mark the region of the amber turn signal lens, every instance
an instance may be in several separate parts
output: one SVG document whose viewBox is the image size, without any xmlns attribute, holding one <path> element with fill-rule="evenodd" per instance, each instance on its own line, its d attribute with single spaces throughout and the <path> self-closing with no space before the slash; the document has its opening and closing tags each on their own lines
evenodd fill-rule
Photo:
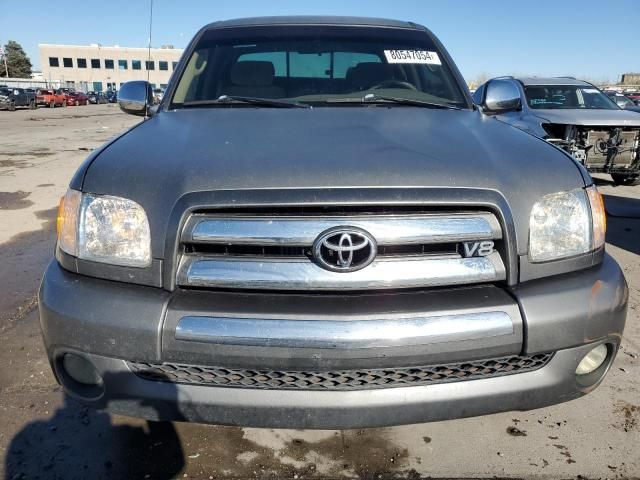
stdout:
<svg viewBox="0 0 640 480">
<path fill-rule="evenodd" d="M 606 213 L 603 198 L 601 194 L 594 185 L 585 189 L 588 195 L 591 211 L 593 231 L 593 249 L 595 250 L 600 248 L 605 244 L 606 226 Z"/>
<path fill-rule="evenodd" d="M 58 243 L 59 248 L 65 252 L 71 255 L 77 256 L 77 227 L 78 215 L 81 199 L 81 192 L 70 189 L 61 200 L 59 206 L 56 225 L 57 229 Z"/>
</svg>

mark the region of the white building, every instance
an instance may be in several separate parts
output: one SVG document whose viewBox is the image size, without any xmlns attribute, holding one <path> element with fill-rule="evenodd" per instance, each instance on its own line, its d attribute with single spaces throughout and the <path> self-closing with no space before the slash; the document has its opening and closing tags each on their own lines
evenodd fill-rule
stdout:
<svg viewBox="0 0 640 480">
<path fill-rule="evenodd" d="M 40 44 L 39 49 L 43 79 L 49 83 L 84 91 L 95 91 L 118 90 L 123 83 L 133 80 L 148 80 L 154 88 L 165 88 L 184 50 L 170 47 L 146 49 L 148 48 L 105 47 L 98 44 L 92 44 L 88 46 L 68 45 Z"/>
</svg>

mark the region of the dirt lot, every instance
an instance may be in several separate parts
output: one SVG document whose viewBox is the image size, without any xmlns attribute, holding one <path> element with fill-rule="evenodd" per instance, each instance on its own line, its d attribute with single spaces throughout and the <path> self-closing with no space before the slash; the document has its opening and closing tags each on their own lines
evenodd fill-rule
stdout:
<svg viewBox="0 0 640 480">
<path fill-rule="evenodd" d="M 514 412 L 477 418 L 392 428 L 348 431 L 267 430 L 182 424 L 155 424 L 86 410 L 64 395 L 53 379 L 41 343 L 35 297 L 38 281 L 53 251 L 56 204 L 74 171 L 90 150 L 139 120 L 121 113 L 113 104 L 96 106 L 0 112 L 0 346 L 0 474 L 10 478 L 365 478 L 370 479 L 439 477 L 472 478 L 514 477 L 519 478 L 640 478 L 640 187 L 613 187 L 604 175 L 598 181 L 605 196 L 609 216 L 608 249 L 624 267 L 630 287 L 630 310 L 622 349 L 604 384 L 591 395 L 569 403 L 530 412 Z"/>
</svg>

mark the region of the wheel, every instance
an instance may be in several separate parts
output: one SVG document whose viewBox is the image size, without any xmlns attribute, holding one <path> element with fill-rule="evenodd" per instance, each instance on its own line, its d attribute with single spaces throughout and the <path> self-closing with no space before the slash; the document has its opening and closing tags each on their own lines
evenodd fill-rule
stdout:
<svg viewBox="0 0 640 480">
<path fill-rule="evenodd" d="M 80 103 L 77 99 L 75 102 L 75 106 L 79 106 L 80 104 Z"/>
<path fill-rule="evenodd" d="M 613 180 L 614 184 L 619 185 L 631 186 L 640 185 L 640 174 L 620 174 L 612 173 L 611 176 Z"/>
<path fill-rule="evenodd" d="M 29 109 L 31 110 L 35 110 L 36 108 L 35 100 L 31 100 L 29 103 Z"/>
<path fill-rule="evenodd" d="M 11 111 L 15 111 L 15 103 L 16 102 L 12 101 L 9 103 L 8 110 Z"/>
<path fill-rule="evenodd" d="M 49 108 L 55 108 L 55 101 L 51 101 L 49 104 Z"/>
<path fill-rule="evenodd" d="M 67 106 L 67 102 L 68 101 L 64 100 L 61 105 L 61 106 L 66 108 L 68 105 Z"/>
</svg>

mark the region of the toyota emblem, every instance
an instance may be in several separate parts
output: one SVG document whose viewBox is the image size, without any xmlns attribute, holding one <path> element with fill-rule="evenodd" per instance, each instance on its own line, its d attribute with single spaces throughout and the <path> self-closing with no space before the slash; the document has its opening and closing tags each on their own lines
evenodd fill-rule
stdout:
<svg viewBox="0 0 640 480">
<path fill-rule="evenodd" d="M 376 257 L 377 249 L 375 240 L 367 231 L 354 227 L 336 227 L 321 233 L 316 239 L 313 246 L 313 257 L 317 264 L 324 269 L 336 272 L 351 272 L 359 270 L 371 264 Z"/>
</svg>

